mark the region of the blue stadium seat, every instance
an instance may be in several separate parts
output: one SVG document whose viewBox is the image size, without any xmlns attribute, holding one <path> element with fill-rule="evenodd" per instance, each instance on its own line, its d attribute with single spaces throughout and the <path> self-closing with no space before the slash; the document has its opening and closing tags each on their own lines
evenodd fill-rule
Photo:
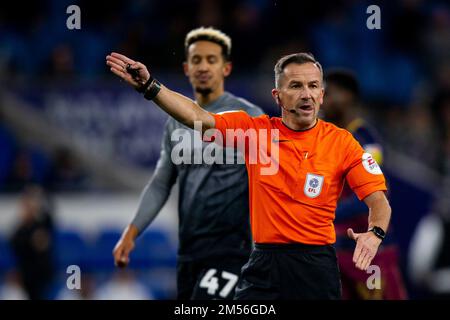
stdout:
<svg viewBox="0 0 450 320">
<path fill-rule="evenodd" d="M 121 235 L 121 232 L 118 230 L 113 229 L 109 230 L 105 230 L 101 231 L 90 248 L 89 252 L 89 256 L 86 261 L 91 271 L 98 272 L 111 272 L 115 269 L 112 253 L 114 247 Z"/>
<path fill-rule="evenodd" d="M 81 235 L 75 231 L 71 230 L 55 230 L 54 237 L 54 254 L 57 270 L 61 272 L 66 272 L 67 267 L 70 265 L 77 265 L 81 268 L 85 266 L 86 255 L 87 251 L 87 245 Z"/>
<path fill-rule="evenodd" d="M 167 268 L 176 267 L 176 260 L 177 256 L 176 249 L 171 242 L 170 239 L 165 231 L 156 229 L 150 229 L 142 234 L 138 239 L 136 243 L 136 247 L 135 252 L 138 257 L 141 254 L 149 259 L 148 262 L 150 268 L 169 267 Z"/>
<path fill-rule="evenodd" d="M 108 229 L 100 232 L 93 243 L 87 243 L 82 236 L 74 231 L 66 230 L 60 230 L 55 233 L 55 254 L 58 270 L 64 273 L 68 265 L 74 264 L 79 265 L 82 270 L 98 273 L 108 273 L 113 272 L 115 267 L 112 252 L 113 249 L 121 235 L 120 230 L 112 229 Z M 147 270 L 158 268 L 176 268 L 176 249 L 171 242 L 167 234 L 161 230 L 153 229 L 145 232 L 137 239 L 135 248 L 131 254 L 130 269 Z"/>
</svg>

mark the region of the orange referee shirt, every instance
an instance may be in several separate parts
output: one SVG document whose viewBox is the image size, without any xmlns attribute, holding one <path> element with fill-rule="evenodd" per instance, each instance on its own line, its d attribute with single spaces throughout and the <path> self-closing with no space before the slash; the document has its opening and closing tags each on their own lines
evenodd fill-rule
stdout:
<svg viewBox="0 0 450 320">
<path fill-rule="evenodd" d="M 215 120 L 215 127 L 225 139 L 230 130 L 241 129 L 245 131 L 249 129 L 257 132 L 256 137 L 260 140 L 267 139 L 267 153 L 275 161 L 279 160 L 276 174 L 261 174 L 263 168 L 271 166 L 265 161 L 250 161 L 248 149 L 248 140 L 245 146 L 245 157 L 249 180 L 250 218 L 253 238 L 256 243 L 280 243 L 331 244 L 335 242 L 336 237 L 333 223 L 337 201 L 341 193 L 345 178 L 360 200 L 378 190 L 387 191 L 384 177 L 379 167 L 370 154 L 366 153 L 349 132 L 319 119 L 313 128 L 303 131 L 294 131 L 285 126 L 279 117 L 270 118 L 266 115 L 254 118 L 242 111 L 213 114 Z M 268 135 L 261 135 L 264 130 Z"/>
</svg>

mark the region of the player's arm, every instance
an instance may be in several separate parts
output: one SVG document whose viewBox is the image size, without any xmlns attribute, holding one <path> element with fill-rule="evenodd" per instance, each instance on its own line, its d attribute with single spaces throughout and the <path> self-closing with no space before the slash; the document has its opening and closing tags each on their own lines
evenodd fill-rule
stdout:
<svg viewBox="0 0 450 320">
<path fill-rule="evenodd" d="M 180 122 L 191 128 L 194 128 L 194 123 L 198 121 L 202 123 L 202 128 L 203 132 L 210 128 L 214 128 L 215 122 L 214 117 L 202 108 L 194 101 L 184 96 L 161 85 L 161 89 L 153 99 L 156 104 L 167 113 Z M 106 63 L 112 72 L 136 89 L 144 85 L 150 78 L 150 73 L 144 64 L 133 60 L 123 55 L 116 53 L 112 53 L 106 57 Z"/>
<path fill-rule="evenodd" d="M 160 157 L 157 163 L 155 171 L 151 179 L 142 192 L 138 208 L 134 218 L 123 232 L 113 251 L 114 260 L 116 265 L 120 267 L 124 267 L 128 265 L 129 261 L 129 254 L 134 248 L 135 239 L 149 226 L 156 217 L 166 202 L 170 194 L 171 189 L 176 180 L 176 169 L 170 158 L 170 131 L 166 123 L 162 144 Z"/>
</svg>

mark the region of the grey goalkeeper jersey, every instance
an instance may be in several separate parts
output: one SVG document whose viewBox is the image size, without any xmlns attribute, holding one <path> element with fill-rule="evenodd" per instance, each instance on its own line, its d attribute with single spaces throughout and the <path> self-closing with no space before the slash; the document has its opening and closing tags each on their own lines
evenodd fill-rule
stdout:
<svg viewBox="0 0 450 320">
<path fill-rule="evenodd" d="M 161 153 L 153 176 L 142 192 L 138 210 L 132 223 L 141 232 L 151 223 L 167 200 L 172 186 L 178 178 L 179 188 L 179 246 L 178 255 L 179 261 L 187 261 L 218 256 L 229 255 L 248 256 L 251 249 L 251 236 L 249 222 L 249 211 L 248 178 L 245 164 L 237 164 L 237 154 L 235 150 L 223 150 L 223 161 L 210 161 L 219 158 L 215 152 L 207 152 L 209 143 L 202 142 L 199 133 L 181 124 L 172 118 L 168 118 L 165 128 L 162 143 Z M 222 96 L 212 103 L 203 107 L 208 111 L 215 113 L 236 110 L 243 110 L 253 117 L 263 114 L 261 109 L 245 100 L 226 92 Z M 226 160 L 230 155 L 235 159 L 231 165 Z M 207 155 L 213 155 L 207 161 Z M 222 148 L 215 145 L 216 150 Z M 195 135 L 197 139 L 194 143 Z"/>
</svg>

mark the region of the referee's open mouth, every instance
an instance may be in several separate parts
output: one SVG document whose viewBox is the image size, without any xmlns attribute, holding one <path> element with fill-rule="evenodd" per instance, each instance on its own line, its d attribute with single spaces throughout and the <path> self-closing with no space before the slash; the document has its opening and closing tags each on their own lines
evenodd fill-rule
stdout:
<svg viewBox="0 0 450 320">
<path fill-rule="evenodd" d="M 299 108 L 304 111 L 312 111 L 314 108 L 312 104 L 304 104 L 299 107 Z"/>
</svg>

